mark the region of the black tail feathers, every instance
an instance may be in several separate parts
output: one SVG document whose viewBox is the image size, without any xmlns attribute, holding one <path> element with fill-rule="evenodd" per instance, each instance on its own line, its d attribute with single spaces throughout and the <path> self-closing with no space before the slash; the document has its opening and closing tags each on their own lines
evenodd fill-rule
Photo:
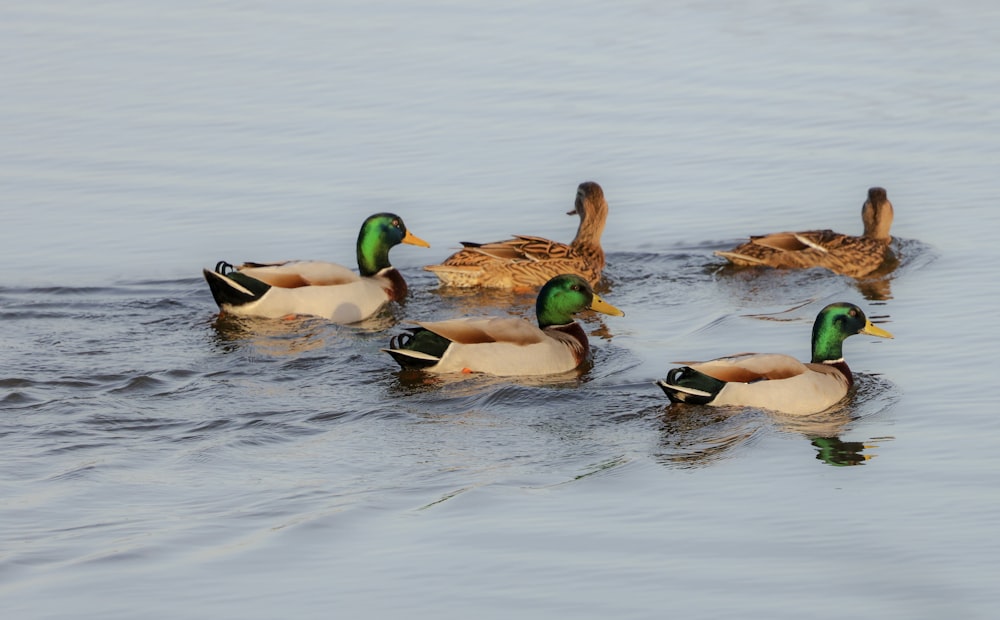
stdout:
<svg viewBox="0 0 1000 620">
<path fill-rule="evenodd" d="M 725 386 L 725 382 L 686 366 L 671 369 L 667 374 L 665 380 L 656 382 L 672 402 L 679 402 L 702 405 L 707 404 L 713 401 L 721 389 Z"/>
<path fill-rule="evenodd" d="M 420 369 L 430 367 L 438 363 L 452 341 L 421 327 L 415 327 L 394 336 L 390 340 L 389 349 L 384 349 L 405 369 Z"/>
<path fill-rule="evenodd" d="M 261 281 L 236 271 L 233 265 L 225 261 L 218 261 L 213 272 L 203 268 L 203 274 L 211 290 L 213 297 L 221 309 L 223 305 L 234 306 L 244 305 L 256 301 L 272 287 Z"/>
</svg>

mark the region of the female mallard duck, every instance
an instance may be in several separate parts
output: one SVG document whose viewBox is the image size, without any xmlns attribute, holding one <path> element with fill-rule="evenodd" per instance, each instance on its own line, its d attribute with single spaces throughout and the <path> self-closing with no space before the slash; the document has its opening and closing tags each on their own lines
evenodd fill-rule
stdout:
<svg viewBox="0 0 1000 620">
<path fill-rule="evenodd" d="M 399 216 L 389 213 L 378 213 L 367 218 L 361 228 L 357 243 L 357 254 L 360 276 L 342 265 L 317 261 L 292 261 L 276 263 L 246 263 L 237 268 L 223 261 L 217 264 L 215 271 L 202 270 L 215 299 L 222 311 L 237 315 L 276 318 L 292 315 L 313 315 L 343 324 L 360 321 L 371 316 L 390 300 L 400 301 L 406 296 L 407 286 L 401 275 L 389 262 L 388 251 L 400 242 L 429 248 L 429 243 L 409 233 Z"/>
<path fill-rule="evenodd" d="M 859 237 L 837 233 L 830 230 L 817 230 L 801 232 L 785 232 L 751 237 L 749 241 L 729 251 L 715 251 L 716 255 L 723 257 L 739 266 L 767 266 L 781 268 L 800 268 L 823 267 L 840 274 L 855 277 L 862 277 L 876 270 L 886 258 L 891 240 L 890 229 L 893 219 L 893 208 L 884 188 L 874 187 L 868 190 L 868 198 L 863 206 L 862 214 L 864 233 Z"/>
<path fill-rule="evenodd" d="M 808 414 L 823 411 L 842 399 L 853 384 L 853 376 L 843 357 L 842 344 L 847 337 L 858 333 L 892 339 L 890 333 L 872 324 L 859 307 L 849 303 L 835 303 L 827 306 L 817 315 L 812 332 L 812 360 L 807 365 L 787 355 L 746 353 L 671 369 L 664 380 L 656 382 L 672 401 L 719 406 L 744 406 L 762 408 L 790 414 Z"/>
<path fill-rule="evenodd" d="M 390 349 L 384 349 L 405 369 L 417 369 L 436 373 L 459 372 L 481 372 L 499 376 L 555 374 L 573 370 L 589 356 L 589 345 L 587 337 L 581 326 L 573 320 L 573 315 L 587 308 L 613 316 L 624 316 L 623 312 L 601 299 L 583 278 L 575 274 L 563 274 L 549 280 L 539 292 L 536 303 L 537 328 L 524 318 L 455 319 L 438 322 L 420 322 L 406 333 L 395 336 L 390 342 Z"/>
<path fill-rule="evenodd" d="M 462 241 L 464 248 L 448 258 L 441 264 L 424 267 L 429 271 L 434 272 L 445 286 L 520 289 L 534 290 L 558 274 L 573 273 L 583 276 L 593 287 L 600 281 L 606 258 L 599 242 L 607 219 L 608 207 L 602 188 L 596 182 L 584 182 L 579 185 L 576 196 L 575 207 L 568 215 L 579 214 L 580 222 L 575 239 L 568 245 L 535 236 L 517 236 L 509 240 L 482 244 Z"/>
</svg>

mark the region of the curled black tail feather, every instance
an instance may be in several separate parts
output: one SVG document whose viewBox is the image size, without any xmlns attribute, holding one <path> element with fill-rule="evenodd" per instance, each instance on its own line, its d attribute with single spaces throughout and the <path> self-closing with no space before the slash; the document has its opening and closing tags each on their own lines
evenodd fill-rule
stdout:
<svg viewBox="0 0 1000 620">
<path fill-rule="evenodd" d="M 416 327 L 391 337 L 389 345 L 390 349 L 385 350 L 405 369 L 420 369 L 435 366 L 451 344 L 450 340 L 421 327 Z M 413 351 L 430 357 L 417 357 L 407 354 L 407 351 Z"/>
<path fill-rule="evenodd" d="M 241 306 L 258 300 L 272 287 L 266 283 L 236 271 L 233 265 L 221 260 L 216 266 L 214 272 L 203 268 L 203 274 L 210 288 L 214 299 L 221 309 L 223 305 L 232 306 Z"/>
<path fill-rule="evenodd" d="M 687 366 L 670 369 L 667 374 L 665 380 L 656 382 L 672 402 L 685 403 L 703 405 L 711 403 L 726 383 L 720 380 L 693 369 Z"/>
<path fill-rule="evenodd" d="M 407 345 L 412 341 L 414 333 L 417 329 L 409 329 L 404 332 L 391 337 L 390 339 L 389 346 L 392 349 L 408 349 Z"/>
</svg>

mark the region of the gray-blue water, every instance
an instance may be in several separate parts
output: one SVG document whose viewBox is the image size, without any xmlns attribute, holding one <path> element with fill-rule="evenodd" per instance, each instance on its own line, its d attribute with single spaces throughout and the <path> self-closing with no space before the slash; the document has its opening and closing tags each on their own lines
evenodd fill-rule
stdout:
<svg viewBox="0 0 1000 620">
<path fill-rule="evenodd" d="M 4 189 L 0 239 L 0 606 L 4 618 L 545 617 L 612 618 L 994 618 L 1000 608 L 997 524 L 1000 502 L 996 377 L 1000 139 L 1000 7 L 988 1 L 609 3 L 309 2 L 35 2 L 0 7 L 0 183 Z M 403 375 L 381 349 L 403 320 L 531 312 L 529 295 L 444 295 L 421 266 L 442 260 L 463 240 L 491 241 L 517 232 L 570 240 L 577 223 L 564 215 L 581 180 L 600 181 L 610 202 L 606 299 L 626 312 L 625 318 L 583 316 L 596 354 L 579 377 L 441 380 Z M 394 210 L 433 248 L 398 247 L 391 256 L 411 285 L 409 301 L 360 326 L 341 327 L 318 320 L 254 321 L 220 318 L 199 271 L 219 261 L 314 258 L 354 265 L 354 241 L 364 216 Z M 856 302 L 897 337 L 890 342 L 855 336 L 844 347 L 859 387 L 837 411 L 801 420 L 756 411 L 670 406 L 653 382 L 674 362 L 758 349 L 807 356 L 810 324 L 818 309 L 835 299 Z M 814 228 L 860 233 L 860 206 L 870 185 L 885 186 L 895 206 L 899 267 L 886 278 L 861 282 L 821 272 L 732 272 L 711 255 L 753 233 Z"/>
</svg>

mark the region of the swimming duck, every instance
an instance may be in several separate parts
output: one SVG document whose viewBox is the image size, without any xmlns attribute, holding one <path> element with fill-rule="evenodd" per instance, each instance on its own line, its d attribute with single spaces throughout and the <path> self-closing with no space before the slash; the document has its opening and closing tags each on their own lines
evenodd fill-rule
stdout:
<svg viewBox="0 0 1000 620">
<path fill-rule="evenodd" d="M 580 222 L 576 236 L 569 245 L 534 236 L 516 236 L 512 239 L 489 243 L 461 242 L 464 248 L 446 259 L 443 263 L 424 267 L 435 274 L 444 286 L 519 289 L 531 290 L 543 285 L 554 276 L 564 273 L 575 273 L 582 276 L 594 287 L 599 282 L 605 263 L 605 256 L 600 241 L 608 213 L 608 207 L 602 188 L 596 182 L 584 182 L 578 186 L 574 208 L 567 215 L 579 215 Z"/>
<path fill-rule="evenodd" d="M 853 384 L 853 376 L 843 357 L 842 346 L 844 339 L 856 333 L 892 339 L 892 334 L 872 324 L 858 306 L 848 303 L 834 303 L 825 307 L 817 316 L 812 329 L 812 358 L 810 363 L 803 363 L 788 355 L 745 353 L 704 362 L 692 363 L 670 370 L 665 379 L 657 383 L 672 401 L 717 406 L 743 406 L 763 408 L 790 414 L 808 414 L 823 411 L 842 399 Z"/>
<path fill-rule="evenodd" d="M 386 351 L 405 369 L 417 369 L 435 373 L 462 372 L 481 372 L 499 376 L 555 374 L 573 370 L 589 356 L 589 343 L 583 328 L 573 319 L 573 315 L 587 308 L 613 316 L 624 316 L 623 312 L 601 299 L 581 275 L 563 274 L 550 279 L 541 289 L 536 300 L 537 327 L 524 318 L 455 319 L 437 322 L 418 322 L 416 327 L 394 337 Z"/>
<path fill-rule="evenodd" d="M 893 219 L 893 207 L 887 197 L 886 190 L 879 186 L 868 189 L 868 197 L 863 206 L 862 213 L 864 232 L 862 236 L 853 236 L 837 233 L 830 230 L 817 230 L 801 232 L 785 232 L 751 237 L 749 241 L 729 251 L 715 251 L 716 255 L 723 257 L 739 266 L 767 266 L 779 268 L 800 268 L 823 267 L 840 274 L 855 277 L 862 277 L 876 270 L 886 258 L 891 240 L 890 229 Z"/>
<path fill-rule="evenodd" d="M 360 275 L 341 265 L 317 261 L 291 261 L 275 263 L 246 263 L 236 268 L 223 260 L 218 263 L 214 271 L 202 270 L 220 310 L 237 315 L 276 318 L 292 315 L 313 315 L 343 324 L 358 322 L 371 316 L 390 300 L 403 300 L 407 293 L 407 286 L 401 275 L 389 262 L 388 251 L 400 243 L 429 247 L 428 243 L 410 233 L 399 216 L 389 213 L 378 213 L 367 218 L 361 227 L 356 249 Z"/>
</svg>

